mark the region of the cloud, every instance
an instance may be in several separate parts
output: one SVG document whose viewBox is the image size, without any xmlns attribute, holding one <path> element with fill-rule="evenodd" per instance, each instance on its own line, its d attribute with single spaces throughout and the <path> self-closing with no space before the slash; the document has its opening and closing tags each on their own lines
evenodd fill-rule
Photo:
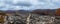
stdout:
<svg viewBox="0 0 60 24">
<path fill-rule="evenodd" d="M 40 2 L 44 2 L 44 6 L 42 5 L 39 6 L 43 9 L 57 9 L 59 6 L 60 8 L 60 2 L 59 4 L 60 0 L 37 0 Z M 45 8 L 43 8 L 43 7 L 44 7 Z"/>
<path fill-rule="evenodd" d="M 32 6 L 32 4 L 27 2 L 19 2 L 15 4 L 13 4 L 11 5 L 18 6 L 26 6 L 27 7 Z"/>
<path fill-rule="evenodd" d="M 28 10 L 41 9 L 58 9 L 56 8 L 60 7 L 60 0 L 0 0 L 0 10 L 5 10 L 3 9 L 8 10 L 22 10 L 20 9 Z"/>
</svg>

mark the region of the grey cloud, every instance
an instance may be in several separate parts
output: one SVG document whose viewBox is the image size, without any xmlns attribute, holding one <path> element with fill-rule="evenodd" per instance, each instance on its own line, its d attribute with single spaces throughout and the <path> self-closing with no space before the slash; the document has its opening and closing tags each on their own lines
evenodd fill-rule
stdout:
<svg viewBox="0 0 60 24">
<path fill-rule="evenodd" d="M 39 2 L 46 2 L 46 0 L 36 0 Z"/>
<path fill-rule="evenodd" d="M 5 3 L 10 5 L 17 6 L 23 6 L 28 7 L 32 6 L 32 4 L 28 2 L 21 2 L 13 3 L 10 1 L 5 1 Z"/>
<path fill-rule="evenodd" d="M 12 1 L 4 1 L 4 3 L 9 4 L 13 4 Z"/>
<path fill-rule="evenodd" d="M 0 10 L 1 9 L 5 8 L 5 6 L 0 6 Z"/>
<path fill-rule="evenodd" d="M 11 5 L 18 6 L 24 6 L 29 7 L 33 5 L 31 3 L 23 2 L 19 2 L 15 4 L 13 4 Z"/>
</svg>

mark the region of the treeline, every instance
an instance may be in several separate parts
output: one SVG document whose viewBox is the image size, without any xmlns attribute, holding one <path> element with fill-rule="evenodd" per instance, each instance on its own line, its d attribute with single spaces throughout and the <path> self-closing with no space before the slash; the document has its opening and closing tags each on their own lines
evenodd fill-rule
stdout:
<svg viewBox="0 0 60 24">
<path fill-rule="evenodd" d="M 51 15 L 60 16 L 60 8 L 56 9 L 40 9 L 34 10 L 30 13 L 36 14 L 43 15 Z M 4 11 L 0 10 L 0 14 L 2 12 L 3 13 L 7 13 L 11 14 L 14 13 L 15 15 L 16 12 L 19 13 L 17 12 L 22 13 L 24 13 L 22 12 L 26 13 L 28 12 L 24 10 L 20 11 L 19 9 L 19 11 L 10 11 L 12 10 L 8 11 Z M 29 10 L 29 12 L 30 12 L 30 11 Z"/>
<path fill-rule="evenodd" d="M 49 9 L 45 10 L 41 10 L 37 9 L 39 10 L 35 10 L 31 13 L 42 15 L 51 15 L 60 16 L 60 8 L 56 9 L 52 9 L 54 10 Z"/>
<path fill-rule="evenodd" d="M 59 8 L 55 11 L 55 15 L 60 16 L 60 8 Z"/>
</svg>

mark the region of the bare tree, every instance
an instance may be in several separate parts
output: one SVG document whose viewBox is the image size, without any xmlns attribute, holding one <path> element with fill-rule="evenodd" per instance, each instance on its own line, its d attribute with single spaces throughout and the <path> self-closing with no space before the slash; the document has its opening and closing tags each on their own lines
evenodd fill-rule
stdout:
<svg viewBox="0 0 60 24">
<path fill-rule="evenodd" d="M 60 16 L 60 8 L 56 10 L 55 15 Z"/>
</svg>

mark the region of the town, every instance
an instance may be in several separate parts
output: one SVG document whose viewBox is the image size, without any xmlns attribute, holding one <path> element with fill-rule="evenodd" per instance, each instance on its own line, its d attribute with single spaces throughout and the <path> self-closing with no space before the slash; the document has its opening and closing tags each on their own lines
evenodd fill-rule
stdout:
<svg viewBox="0 0 60 24">
<path fill-rule="evenodd" d="M 47 10 L 36 10 L 38 11 L 35 10 L 31 12 L 29 11 L 22 10 L 14 11 L 10 10 L 6 11 L 0 11 L 0 23 L 3 24 L 60 24 L 60 15 L 59 17 L 60 13 L 60 7 L 59 9 L 53 10 L 45 9 Z M 35 13 L 35 11 L 36 11 L 36 12 Z M 45 12 L 44 13 L 44 11 L 45 11 Z M 49 13 L 49 11 L 50 11 L 50 12 Z M 52 11 L 53 11 L 53 12 L 52 13 Z M 58 12 L 59 12 L 59 13 L 58 14 Z"/>
</svg>

